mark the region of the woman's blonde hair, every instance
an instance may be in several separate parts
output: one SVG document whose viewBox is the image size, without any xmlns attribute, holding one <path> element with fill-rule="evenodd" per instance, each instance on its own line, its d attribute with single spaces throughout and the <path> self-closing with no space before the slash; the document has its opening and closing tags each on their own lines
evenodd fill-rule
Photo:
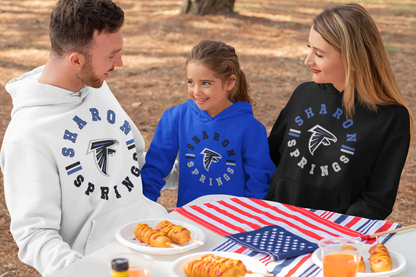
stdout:
<svg viewBox="0 0 416 277">
<path fill-rule="evenodd" d="M 412 138 L 414 128 L 412 115 L 392 71 L 381 37 L 375 23 L 369 14 L 360 4 L 351 3 L 327 8 L 313 20 L 313 28 L 317 32 L 332 46 L 341 53 L 345 71 L 345 85 L 343 99 L 343 104 L 347 117 L 352 117 L 355 111 L 355 101 L 373 111 L 377 111 L 377 105 L 399 104 L 406 107 L 409 113 L 410 127 L 410 133 Z"/>
<path fill-rule="evenodd" d="M 235 51 L 234 47 L 228 45 L 223 42 L 217 41 L 203 40 L 193 47 L 191 53 L 186 62 L 187 65 L 192 62 L 201 64 L 213 71 L 215 76 L 224 82 L 228 80 L 232 75 L 236 75 L 236 82 L 233 88 L 229 92 L 227 98 L 231 101 L 246 101 L 254 106 L 255 102 L 251 97 L 251 92 L 249 84 L 244 73 L 240 68 L 238 57 Z"/>
</svg>

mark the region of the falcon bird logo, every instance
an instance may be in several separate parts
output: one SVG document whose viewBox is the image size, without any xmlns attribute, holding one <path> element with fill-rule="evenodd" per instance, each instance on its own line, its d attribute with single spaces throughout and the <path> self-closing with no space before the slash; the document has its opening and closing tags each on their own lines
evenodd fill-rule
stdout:
<svg viewBox="0 0 416 277">
<path fill-rule="evenodd" d="M 95 162 L 100 172 L 106 176 L 109 176 L 108 172 L 109 156 L 113 156 L 116 152 L 115 150 L 110 148 L 111 146 L 118 145 L 118 141 L 109 139 L 107 140 L 91 141 L 89 145 L 87 153 L 89 153 L 94 152 Z"/>
<path fill-rule="evenodd" d="M 312 134 L 309 140 L 309 145 L 308 143 L 309 150 L 312 156 L 313 156 L 316 149 L 321 145 L 327 146 L 331 145 L 331 142 L 336 143 L 337 139 L 333 134 L 321 126 L 320 125 L 316 125 L 307 131 L 312 133 Z"/>
<path fill-rule="evenodd" d="M 212 162 L 218 162 L 218 160 L 222 158 L 222 156 L 216 152 L 211 150 L 207 148 L 206 148 L 199 154 L 203 154 L 204 155 L 203 159 L 204 167 L 208 172 Z"/>
</svg>

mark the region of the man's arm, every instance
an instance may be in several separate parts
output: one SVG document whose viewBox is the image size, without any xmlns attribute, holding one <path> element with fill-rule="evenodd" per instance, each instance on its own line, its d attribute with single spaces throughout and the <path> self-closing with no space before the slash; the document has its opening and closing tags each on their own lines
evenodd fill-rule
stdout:
<svg viewBox="0 0 416 277">
<path fill-rule="evenodd" d="M 19 143 L 4 143 L 0 161 L 4 177 L 5 200 L 11 217 L 11 232 L 19 248 L 19 258 L 25 263 L 34 267 L 43 275 L 48 275 L 82 258 L 81 254 L 71 249 L 68 243 L 64 242 L 59 233 L 61 226 L 61 190 L 59 176 L 56 167 L 43 155 L 35 149 Z"/>
</svg>

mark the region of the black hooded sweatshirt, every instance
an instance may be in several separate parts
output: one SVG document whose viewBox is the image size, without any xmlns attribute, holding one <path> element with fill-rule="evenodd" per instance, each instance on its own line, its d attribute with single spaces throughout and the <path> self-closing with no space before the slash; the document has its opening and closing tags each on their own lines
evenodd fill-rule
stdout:
<svg viewBox="0 0 416 277">
<path fill-rule="evenodd" d="M 389 105 L 379 106 L 377 112 L 371 111 L 360 105 L 355 105 L 355 114 L 347 119 L 342 103 L 343 94 L 336 90 L 332 84 L 320 84 L 308 82 L 297 87 L 286 106 L 281 112 L 268 138 L 271 157 L 277 167 L 271 182 L 271 187 L 265 199 L 307 208 L 325 210 L 372 219 L 385 219 L 391 212 L 395 201 L 401 174 L 408 152 L 410 140 L 410 127 L 408 110 L 400 105 Z"/>
</svg>

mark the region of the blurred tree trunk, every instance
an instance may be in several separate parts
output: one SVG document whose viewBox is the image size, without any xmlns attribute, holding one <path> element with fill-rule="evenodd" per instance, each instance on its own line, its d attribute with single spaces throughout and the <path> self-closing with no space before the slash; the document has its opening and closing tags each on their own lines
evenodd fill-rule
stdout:
<svg viewBox="0 0 416 277">
<path fill-rule="evenodd" d="M 184 0 L 182 8 L 182 14 L 191 13 L 196 15 L 217 14 L 224 14 L 233 13 L 233 11 L 235 0 Z"/>
</svg>

